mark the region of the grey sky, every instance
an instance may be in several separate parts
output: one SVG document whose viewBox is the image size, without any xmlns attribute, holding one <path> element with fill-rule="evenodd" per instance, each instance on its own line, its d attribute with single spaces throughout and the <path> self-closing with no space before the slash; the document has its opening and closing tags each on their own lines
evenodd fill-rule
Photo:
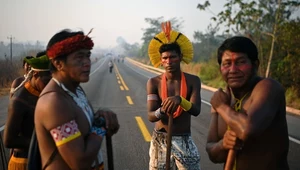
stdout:
<svg viewBox="0 0 300 170">
<path fill-rule="evenodd" d="M 83 30 L 86 34 L 91 28 L 95 28 L 91 35 L 92 36 L 96 46 L 104 48 L 116 45 L 116 40 L 118 36 L 122 36 L 128 43 L 141 43 L 142 32 L 142 28 L 147 28 L 148 26 L 144 19 L 145 17 L 154 18 L 162 16 L 167 20 L 173 17 L 182 18 L 184 21 L 182 32 L 187 35 L 190 39 L 193 39 L 193 34 L 195 30 L 205 31 L 210 21 L 211 14 L 208 12 L 200 11 L 196 8 L 198 3 L 203 3 L 205 0 L 0 0 L 0 41 L 8 42 L 7 37 L 11 35 L 15 37 L 14 41 L 19 42 L 34 42 L 38 40 L 45 43 L 57 32 L 65 28 L 78 29 Z M 225 0 L 210 0 L 211 4 L 211 10 L 217 13 L 222 9 Z"/>
</svg>

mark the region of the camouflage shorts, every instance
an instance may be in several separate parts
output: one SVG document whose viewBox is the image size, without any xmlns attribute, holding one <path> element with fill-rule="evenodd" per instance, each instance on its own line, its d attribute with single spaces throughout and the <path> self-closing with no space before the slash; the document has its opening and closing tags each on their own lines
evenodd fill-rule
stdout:
<svg viewBox="0 0 300 170">
<path fill-rule="evenodd" d="M 184 135 L 180 136 L 172 136 L 171 160 L 170 165 L 172 170 L 200 170 L 200 156 L 197 148 L 192 139 L 190 135 Z M 167 134 L 165 133 L 158 132 L 154 131 L 153 133 L 149 151 L 150 160 L 149 165 L 149 170 L 165 170 L 166 162 L 167 139 Z"/>
</svg>

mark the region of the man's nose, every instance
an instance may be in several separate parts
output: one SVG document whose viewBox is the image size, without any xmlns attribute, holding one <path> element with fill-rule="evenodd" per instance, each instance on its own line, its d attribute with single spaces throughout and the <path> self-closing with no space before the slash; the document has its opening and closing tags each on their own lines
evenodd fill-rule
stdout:
<svg viewBox="0 0 300 170">
<path fill-rule="evenodd" d="M 83 60 L 82 65 L 82 66 L 87 67 L 89 67 L 91 65 L 91 61 L 90 58 L 87 58 Z"/>
<path fill-rule="evenodd" d="M 230 67 L 230 71 L 234 72 L 238 70 L 238 68 L 236 64 L 234 63 L 232 63 Z"/>
<path fill-rule="evenodd" d="M 172 60 L 171 58 L 167 58 L 166 61 L 167 65 L 168 64 L 172 63 L 171 59 Z"/>
</svg>

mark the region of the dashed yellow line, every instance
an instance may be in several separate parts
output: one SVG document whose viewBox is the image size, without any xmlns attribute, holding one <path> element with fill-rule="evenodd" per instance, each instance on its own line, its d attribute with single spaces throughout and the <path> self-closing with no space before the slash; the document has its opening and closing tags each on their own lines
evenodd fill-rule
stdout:
<svg viewBox="0 0 300 170">
<path fill-rule="evenodd" d="M 151 136 L 146 126 L 141 117 L 136 116 L 135 118 L 140 129 L 143 135 L 146 142 L 150 142 L 151 140 Z"/>
<path fill-rule="evenodd" d="M 133 105 L 133 102 L 130 96 L 126 96 L 127 100 L 130 105 Z"/>
<path fill-rule="evenodd" d="M 120 80 L 119 82 L 118 80 L 118 84 L 121 84 Z"/>
<path fill-rule="evenodd" d="M 124 89 L 128 91 L 129 89 L 125 83 L 121 75 L 120 74 L 118 69 L 116 65 L 114 63 L 114 68 L 116 69 L 117 75 L 118 73 L 117 79 L 120 80 L 124 87 Z"/>
<path fill-rule="evenodd" d="M 124 91 L 124 87 L 122 86 L 120 86 L 121 91 Z"/>
</svg>

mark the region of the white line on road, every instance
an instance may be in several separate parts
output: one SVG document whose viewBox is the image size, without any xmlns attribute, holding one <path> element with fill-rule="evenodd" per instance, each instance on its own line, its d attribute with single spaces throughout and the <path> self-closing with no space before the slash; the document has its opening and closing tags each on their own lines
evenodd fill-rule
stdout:
<svg viewBox="0 0 300 170">
<path fill-rule="evenodd" d="M 289 140 L 294 142 L 300 145 L 300 140 L 298 140 L 290 136 L 289 135 Z"/>
<path fill-rule="evenodd" d="M 2 132 L 4 130 L 5 126 L 4 124 L 1 128 L 0 126 L 0 132 Z"/>
<path fill-rule="evenodd" d="M 102 61 L 102 62 L 91 74 L 90 72 L 90 76 L 94 74 L 104 63 L 106 61 Z"/>
</svg>

